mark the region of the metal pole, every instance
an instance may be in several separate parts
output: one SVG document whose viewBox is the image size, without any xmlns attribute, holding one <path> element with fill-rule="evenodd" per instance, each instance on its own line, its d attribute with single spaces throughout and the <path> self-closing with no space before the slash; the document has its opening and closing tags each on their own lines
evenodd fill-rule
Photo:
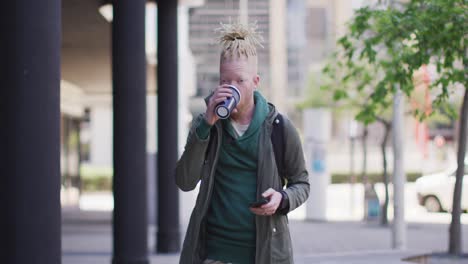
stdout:
<svg viewBox="0 0 468 264">
<path fill-rule="evenodd" d="M 403 140 L 404 128 L 403 117 L 404 119 L 403 96 L 399 83 L 395 87 L 395 92 L 394 96 L 392 126 L 394 130 L 393 133 L 393 154 L 394 158 L 393 175 L 394 203 L 394 216 L 392 228 L 392 248 L 402 250 L 406 249 L 406 222 L 405 224 L 404 196 L 406 177 L 404 170 L 404 151 L 403 153 L 404 144 Z M 393 0 L 388 0 L 389 7 L 392 7 L 394 2 Z"/>
<path fill-rule="evenodd" d="M 158 53 L 157 51 L 158 62 L 157 72 L 158 102 L 157 106 L 158 112 L 158 191 L 157 236 L 156 251 L 159 253 L 165 253 L 178 252 L 180 248 L 179 203 L 178 188 L 176 187 L 174 177 L 175 167 L 178 157 L 178 64 L 178 45 L 177 41 L 178 31 L 178 18 L 177 1 L 167 0 L 158 0 Z"/>
<path fill-rule="evenodd" d="M 393 123 L 392 126 L 394 128 L 393 135 L 394 168 L 393 182 L 394 194 L 394 217 L 392 229 L 392 248 L 401 250 L 406 249 L 406 229 L 404 203 L 405 200 L 404 195 L 404 190 L 406 179 L 404 170 L 403 133 L 404 129 L 403 118 L 403 95 L 399 87 L 397 85 L 394 97 Z"/>
<path fill-rule="evenodd" d="M 60 63 L 61 41 L 61 0 L 35 1 L 31 0 L 4 1 L 0 12 L 1 22 L 0 43 L 0 128 L 1 132 L 0 157 L 0 168 L 1 182 L 0 186 L 2 222 L 0 253 L 2 263 L 46 263 L 54 264 L 61 263 L 60 160 Z"/>
<path fill-rule="evenodd" d="M 147 226 L 146 165 L 146 66 L 145 43 L 145 0 L 121 0 L 113 2 L 112 43 L 113 108 L 113 129 L 114 133 L 113 142 L 114 173 L 113 184 L 114 200 L 113 223 L 113 253 L 112 264 L 148 263 Z"/>
</svg>

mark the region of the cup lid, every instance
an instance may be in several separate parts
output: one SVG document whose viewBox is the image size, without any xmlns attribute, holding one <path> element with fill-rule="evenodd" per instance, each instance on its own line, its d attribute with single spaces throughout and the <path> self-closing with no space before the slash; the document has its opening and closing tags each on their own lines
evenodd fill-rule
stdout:
<svg viewBox="0 0 468 264">
<path fill-rule="evenodd" d="M 238 94 L 238 99 L 239 97 L 238 102 L 242 101 L 241 100 L 241 94 L 239 90 L 236 86 L 232 85 L 227 85 L 232 89 Z"/>
</svg>

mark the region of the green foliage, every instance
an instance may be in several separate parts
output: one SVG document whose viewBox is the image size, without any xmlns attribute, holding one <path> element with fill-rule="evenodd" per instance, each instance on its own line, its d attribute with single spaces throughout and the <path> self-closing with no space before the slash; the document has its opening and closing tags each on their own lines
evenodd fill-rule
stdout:
<svg viewBox="0 0 468 264">
<path fill-rule="evenodd" d="M 321 72 L 332 82 L 322 85 L 322 88 L 330 91 L 336 101 L 345 101 L 349 104 L 360 107 L 356 118 L 366 124 L 375 121 L 378 115 L 390 106 L 397 84 L 408 98 L 412 95 L 413 88 L 413 72 L 417 70 L 423 65 L 431 64 L 436 66 L 437 73 L 430 87 L 435 95 L 433 99 L 434 109 L 443 109 L 452 116 L 457 112 L 447 106 L 454 89 L 458 87 L 466 89 L 467 71 L 466 42 L 465 37 L 468 31 L 467 13 L 468 7 L 468 0 L 411 0 L 407 3 L 383 9 L 379 9 L 375 7 L 365 7 L 357 10 L 355 15 L 348 25 L 349 33 L 338 40 L 338 49 L 331 61 Z M 425 113 L 415 111 L 414 114 L 421 119 L 426 118 Z"/>
</svg>

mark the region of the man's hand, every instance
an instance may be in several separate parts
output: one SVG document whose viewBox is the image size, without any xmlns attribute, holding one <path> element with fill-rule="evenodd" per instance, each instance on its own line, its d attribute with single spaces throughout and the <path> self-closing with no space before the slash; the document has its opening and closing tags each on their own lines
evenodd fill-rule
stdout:
<svg viewBox="0 0 468 264">
<path fill-rule="evenodd" d="M 205 118 L 208 124 L 213 125 L 214 125 L 219 118 L 215 113 L 215 109 L 217 105 L 228 98 L 233 96 L 232 94 L 232 90 L 225 84 L 226 85 L 221 85 L 216 88 L 213 93 L 208 102 L 207 109 L 206 108 Z M 234 109 L 233 112 L 235 113 L 238 109 Z"/>
<path fill-rule="evenodd" d="M 270 188 L 262 194 L 262 196 L 270 200 L 269 201 L 268 203 L 258 208 L 250 208 L 250 209 L 254 214 L 264 216 L 269 216 L 274 214 L 279 206 L 281 202 L 282 198 L 282 196 L 280 192 L 278 192 L 271 188 Z"/>
</svg>

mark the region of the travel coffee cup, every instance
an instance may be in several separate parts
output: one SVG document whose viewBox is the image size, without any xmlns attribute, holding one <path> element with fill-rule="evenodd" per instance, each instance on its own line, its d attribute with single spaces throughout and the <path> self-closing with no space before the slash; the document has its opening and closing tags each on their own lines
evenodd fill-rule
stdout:
<svg viewBox="0 0 468 264">
<path fill-rule="evenodd" d="M 217 116 L 221 119 L 225 119 L 229 118 L 230 114 L 240 101 L 241 96 L 240 92 L 235 86 L 231 85 L 229 85 L 229 87 L 232 91 L 233 96 L 229 97 L 225 100 L 217 105 L 215 109 L 215 112 Z"/>
</svg>

